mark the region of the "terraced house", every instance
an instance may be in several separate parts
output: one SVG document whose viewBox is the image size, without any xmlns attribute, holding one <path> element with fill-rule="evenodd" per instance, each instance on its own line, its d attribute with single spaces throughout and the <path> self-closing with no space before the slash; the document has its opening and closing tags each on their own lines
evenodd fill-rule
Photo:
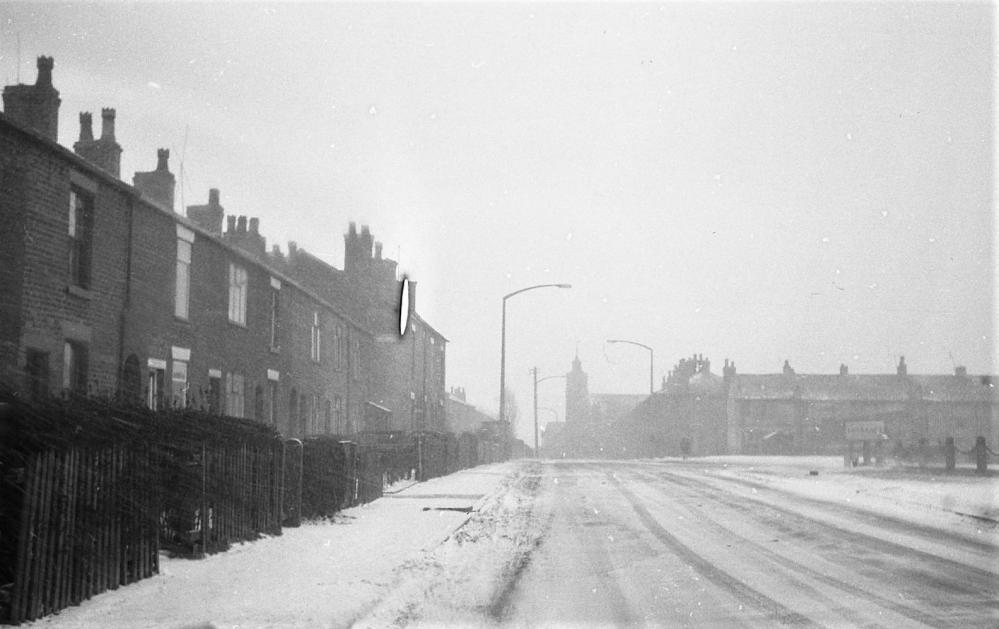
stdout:
<svg viewBox="0 0 999 629">
<path fill-rule="evenodd" d="M 53 59 L 40 56 L 36 84 L 5 87 L 0 132 L 0 382 L 29 396 L 67 392 L 119 394 L 156 408 L 194 404 L 235 416 L 253 418 L 275 425 L 285 436 L 352 433 L 367 430 L 445 430 L 445 338 L 415 312 L 415 298 L 409 300 L 409 330 L 399 334 L 401 284 L 394 261 L 384 258 L 368 227 L 348 226 L 344 269 L 337 269 L 290 243 L 286 255 L 277 247 L 268 248 L 257 218 L 225 214 L 219 189 L 209 190 L 207 203 L 176 212 L 169 152 L 160 148 L 151 171 L 135 173 L 131 185 L 120 180 L 120 148 L 115 137 L 115 109 L 102 109 L 100 134 L 95 138 L 91 113 L 81 113 L 79 138 L 71 151 L 58 143 L 59 93 L 52 84 Z"/>
</svg>

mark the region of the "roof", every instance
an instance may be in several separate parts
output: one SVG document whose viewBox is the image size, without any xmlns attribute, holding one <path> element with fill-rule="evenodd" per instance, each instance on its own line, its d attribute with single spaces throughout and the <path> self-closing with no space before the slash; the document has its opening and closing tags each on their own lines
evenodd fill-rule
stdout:
<svg viewBox="0 0 999 629">
<path fill-rule="evenodd" d="M 958 401 L 999 403 L 999 395 L 990 376 L 921 375 L 905 376 L 886 374 L 836 375 L 823 374 L 801 375 L 766 374 L 762 375 L 744 374 L 734 376 L 729 395 L 737 399 L 752 400 L 796 398 L 807 401 L 864 401 L 903 402 L 912 399 L 947 402 Z"/>
<path fill-rule="evenodd" d="M 353 326 L 370 334 L 373 333 L 368 327 L 349 315 L 344 309 L 330 302 L 298 280 L 279 269 L 202 228 L 185 216 L 144 198 L 139 190 L 92 163 L 55 141 L 33 130 L 22 126 L 0 112 L 0 125 L 5 126 L 22 134 L 73 164 L 73 167 L 86 171 L 89 175 L 99 179 L 105 184 L 115 188 L 152 210 L 168 216 L 178 223 L 195 232 L 202 238 L 207 238 L 248 262 L 264 269 L 276 278 L 296 288 L 328 308 Z"/>
</svg>

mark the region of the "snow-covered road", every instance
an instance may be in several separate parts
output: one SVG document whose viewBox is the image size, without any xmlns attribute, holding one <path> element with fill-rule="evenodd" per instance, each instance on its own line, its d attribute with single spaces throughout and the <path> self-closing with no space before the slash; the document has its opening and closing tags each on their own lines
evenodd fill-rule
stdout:
<svg viewBox="0 0 999 629">
<path fill-rule="evenodd" d="M 811 495 L 757 479 L 758 469 L 676 462 L 572 463 L 548 465 L 543 483 L 554 514 L 551 527 L 520 579 L 500 620 L 517 626 L 560 626 L 567 623 L 605 626 L 724 627 L 822 626 L 831 627 L 999 627 L 999 569 L 995 529 L 985 521 L 942 513 L 934 526 L 926 524 L 921 512 L 884 502 L 879 513 L 844 501 L 828 488 L 852 484 L 853 477 L 813 481 Z M 864 478 L 865 487 L 877 486 L 881 479 Z M 776 474 L 784 483 L 797 479 Z"/>
<path fill-rule="evenodd" d="M 999 531 L 995 522 L 999 479 L 964 476 L 937 477 L 908 471 L 844 470 L 835 459 L 719 458 L 690 461 L 518 461 L 481 467 L 405 488 L 370 504 L 346 511 L 333 522 L 312 523 L 201 561 L 165 560 L 161 576 L 102 595 L 34 625 L 64 628 L 103 627 L 210 627 L 561 626 L 768 627 L 782 625 L 844 627 L 999 627 Z"/>
</svg>

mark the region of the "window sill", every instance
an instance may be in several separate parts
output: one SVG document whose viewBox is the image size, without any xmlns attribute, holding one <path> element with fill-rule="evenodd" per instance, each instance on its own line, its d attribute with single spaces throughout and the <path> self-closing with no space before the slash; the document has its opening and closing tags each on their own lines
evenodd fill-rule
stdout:
<svg viewBox="0 0 999 629">
<path fill-rule="evenodd" d="M 93 293 L 91 290 L 75 285 L 67 285 L 67 293 L 83 299 L 91 300 L 93 297 Z"/>
</svg>

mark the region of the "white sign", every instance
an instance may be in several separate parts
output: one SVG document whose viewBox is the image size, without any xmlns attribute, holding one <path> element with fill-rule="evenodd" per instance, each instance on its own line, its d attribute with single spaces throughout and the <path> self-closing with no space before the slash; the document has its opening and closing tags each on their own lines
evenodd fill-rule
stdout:
<svg viewBox="0 0 999 629">
<path fill-rule="evenodd" d="M 878 420 L 871 420 L 869 421 L 847 421 L 844 426 L 845 430 L 845 439 L 848 441 L 869 441 L 878 440 L 884 432 L 884 421 Z"/>
</svg>

